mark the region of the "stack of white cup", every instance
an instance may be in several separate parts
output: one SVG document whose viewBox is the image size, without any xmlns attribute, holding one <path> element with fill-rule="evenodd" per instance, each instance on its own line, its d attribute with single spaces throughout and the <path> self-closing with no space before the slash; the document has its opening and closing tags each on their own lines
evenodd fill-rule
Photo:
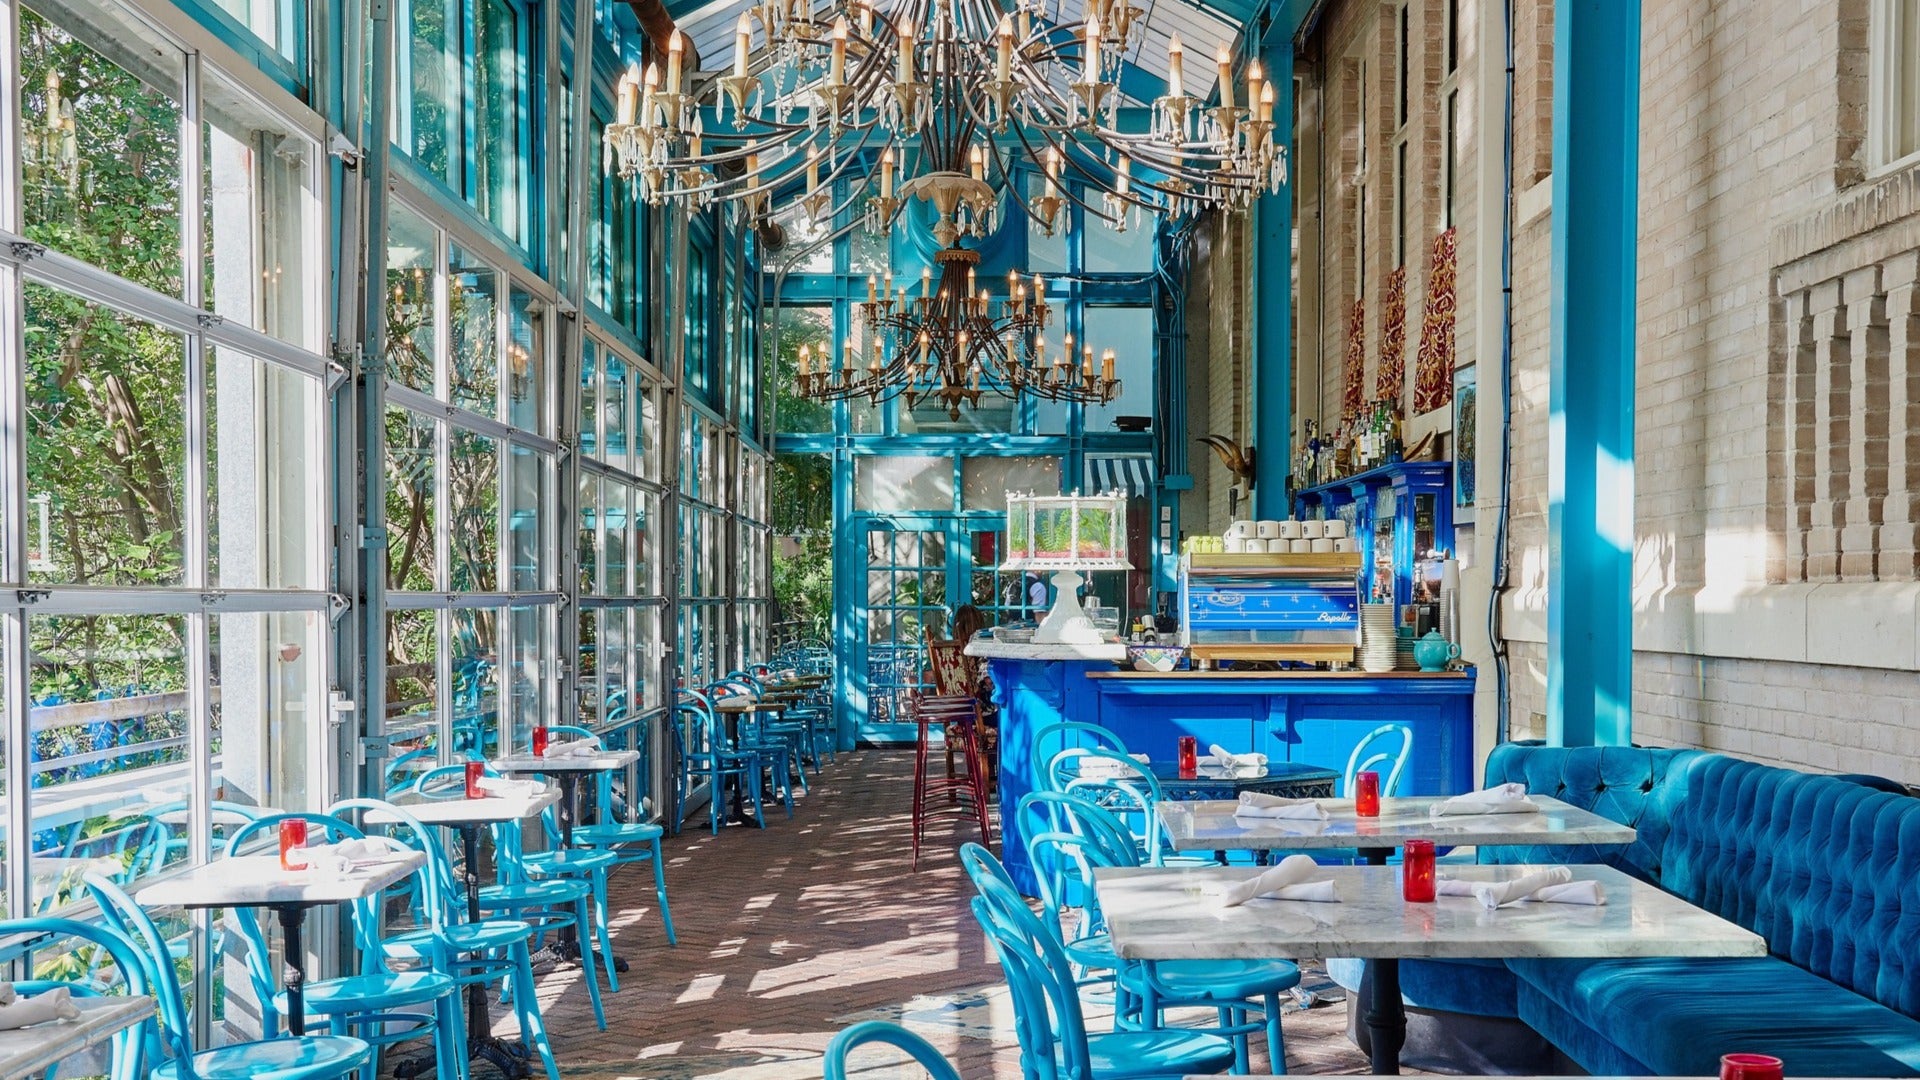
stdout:
<svg viewBox="0 0 1920 1080">
<path fill-rule="evenodd" d="M 1347 523 L 1339 519 L 1318 519 L 1290 520 L 1243 520 L 1232 522 L 1224 537 L 1225 551 L 1229 553 L 1273 553 L 1277 554 L 1350 553 L 1357 551 L 1356 541 L 1348 535 Z"/>
</svg>

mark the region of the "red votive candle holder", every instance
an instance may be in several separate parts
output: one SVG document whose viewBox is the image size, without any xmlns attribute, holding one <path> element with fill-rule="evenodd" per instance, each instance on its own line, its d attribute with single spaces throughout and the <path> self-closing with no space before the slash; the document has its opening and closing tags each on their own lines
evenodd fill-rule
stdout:
<svg viewBox="0 0 1920 1080">
<path fill-rule="evenodd" d="M 1372 771 L 1362 771 L 1356 774 L 1354 795 L 1356 815 L 1362 817 L 1378 817 L 1380 812 L 1379 773 Z"/>
<path fill-rule="evenodd" d="M 534 756 L 541 757 L 546 754 L 549 743 L 549 729 L 543 725 L 534 728 L 532 732 L 532 751 Z"/>
<path fill-rule="evenodd" d="M 1409 902 L 1433 902 L 1436 898 L 1436 856 L 1434 843 L 1430 840 L 1413 839 L 1404 842 L 1402 866 L 1403 898 Z"/>
<path fill-rule="evenodd" d="M 1730 1053 L 1722 1056 L 1720 1074 L 1721 1080 L 1782 1080 L 1784 1067 L 1780 1058 L 1754 1053 Z"/>
<path fill-rule="evenodd" d="M 465 766 L 465 797 L 469 799 L 479 799 L 484 797 L 484 793 L 481 789 L 480 782 L 484 773 L 484 761 L 468 761 Z"/>
<path fill-rule="evenodd" d="M 1177 745 L 1178 761 L 1178 770 L 1182 777 L 1192 778 L 1197 772 L 1197 737 L 1189 735 L 1179 736 Z"/>
<path fill-rule="evenodd" d="M 308 822 L 301 818 L 286 818 L 279 823 L 279 860 L 283 870 L 304 869 L 309 863 L 303 851 L 308 839 Z"/>
</svg>

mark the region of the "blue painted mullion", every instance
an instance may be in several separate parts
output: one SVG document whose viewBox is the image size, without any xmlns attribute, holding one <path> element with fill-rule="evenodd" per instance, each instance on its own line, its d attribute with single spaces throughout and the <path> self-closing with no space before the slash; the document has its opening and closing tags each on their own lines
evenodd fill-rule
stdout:
<svg viewBox="0 0 1920 1080">
<path fill-rule="evenodd" d="M 1292 190 L 1290 184 L 1276 194 L 1262 194 L 1255 203 L 1254 295 L 1260 299 L 1253 306 L 1255 354 L 1254 384 L 1256 389 L 1254 441 L 1255 463 L 1254 512 L 1258 519 L 1286 518 L 1293 416 L 1292 359 Z M 1276 93 L 1274 138 L 1284 146 L 1291 145 L 1293 107 L 1292 42 L 1282 39 L 1265 49 L 1262 60 Z"/>
</svg>

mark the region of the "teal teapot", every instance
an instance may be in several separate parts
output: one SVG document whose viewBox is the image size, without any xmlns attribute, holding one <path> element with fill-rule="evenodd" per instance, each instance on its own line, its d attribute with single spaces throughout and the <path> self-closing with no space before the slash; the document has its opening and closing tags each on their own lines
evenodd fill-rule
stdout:
<svg viewBox="0 0 1920 1080">
<path fill-rule="evenodd" d="M 1459 647 L 1447 640 L 1435 629 L 1416 641 L 1413 646 L 1413 656 L 1420 669 L 1426 672 L 1444 671 L 1448 663 L 1459 656 Z"/>
</svg>

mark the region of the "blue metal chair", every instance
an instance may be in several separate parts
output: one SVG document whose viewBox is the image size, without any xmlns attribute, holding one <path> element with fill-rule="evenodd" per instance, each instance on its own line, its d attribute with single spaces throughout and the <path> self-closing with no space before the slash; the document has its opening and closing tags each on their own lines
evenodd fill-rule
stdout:
<svg viewBox="0 0 1920 1080">
<path fill-rule="evenodd" d="M 394 972 L 379 948 L 384 891 L 350 905 L 361 958 L 359 973 L 311 982 L 304 986 L 305 1011 L 326 1023 L 334 1034 L 354 1034 L 375 1048 L 362 1080 L 376 1080 L 383 1048 L 430 1034 L 437 1061 L 459 1079 L 466 1077 L 465 1035 L 457 1003 L 457 986 L 451 978 L 428 970 Z M 262 1012 L 262 1028 L 272 1036 L 280 1034 L 287 996 L 278 989 L 266 937 L 254 909 L 241 907 L 231 910 L 248 948 L 246 967 Z M 257 818 L 237 830 L 227 841 L 226 854 L 239 853 L 250 839 L 276 835 L 282 820 L 302 819 L 332 842 L 363 837 L 362 831 L 337 816 L 291 812 Z M 424 865 L 413 877 L 417 889 L 428 871 Z M 413 1011 L 429 1005 L 430 1015 Z"/>
<path fill-rule="evenodd" d="M 1352 797 L 1356 774 L 1362 771 L 1378 771 L 1381 765 L 1392 764 L 1381 780 L 1380 795 L 1384 797 L 1395 795 L 1413 744 L 1410 726 L 1397 723 L 1387 723 L 1375 728 L 1360 740 L 1351 752 L 1343 774 L 1341 796 Z M 1398 751 L 1377 749 L 1376 745 L 1397 737 L 1399 741 Z"/>
<path fill-rule="evenodd" d="M 682 691 L 692 700 L 675 705 L 675 713 L 683 765 L 679 775 L 680 805 L 685 806 L 697 777 L 706 779 L 709 786 L 709 815 L 711 832 L 717 836 L 722 820 L 725 782 L 729 779 L 744 786 L 761 826 L 765 827 L 760 781 L 762 760 L 757 752 L 736 748 L 727 738 L 724 728 L 710 708 L 693 691 Z"/>
<path fill-rule="evenodd" d="M 196 1052 L 193 1045 L 192 1023 L 165 938 L 148 914 L 108 877 L 94 872 L 87 876 L 88 887 L 102 911 L 102 922 L 134 944 L 132 963 L 144 968 L 144 978 L 155 998 L 159 1018 L 161 1054 L 170 1060 L 146 1063 L 142 1076 L 162 1080 L 192 1080 L 247 1077 L 253 1080 L 328 1080 L 357 1073 L 372 1061 L 372 1047 L 362 1039 L 339 1035 L 286 1037 L 229 1045 Z"/>
<path fill-rule="evenodd" d="M 828 1045 L 823 1066 L 823 1080 L 848 1080 L 848 1058 L 857 1047 L 873 1044 L 887 1045 L 903 1051 L 928 1072 L 930 1080 L 962 1080 L 957 1070 L 927 1041 L 897 1025 L 881 1021 L 865 1021 L 848 1027 L 836 1035 Z"/>
<path fill-rule="evenodd" d="M 804 725 L 785 724 L 776 719 L 777 713 L 769 711 L 755 711 L 739 716 L 739 733 L 736 743 L 740 748 L 757 752 L 769 770 L 774 793 L 781 797 L 790 818 L 793 814 L 793 775 L 797 765 L 802 789 L 807 791 L 803 747 L 805 731 Z M 730 697 L 746 697 L 758 705 L 762 696 L 758 683 L 744 677 L 729 677 L 708 685 L 704 693 L 711 703 Z"/>
<path fill-rule="evenodd" d="M 1237 1055 L 1231 1041 L 1217 1034 L 1176 1030 L 1126 1030 L 1090 1035 L 1086 1030 L 1072 965 L 1052 933 L 1001 875 L 986 873 L 973 877 L 978 893 L 970 908 L 994 945 L 1011 991 L 1023 1076 L 1029 1080 L 1118 1080 L 1222 1073 L 1234 1064 Z M 989 852 L 963 850 L 971 865 L 983 866 L 993 858 Z"/>
<path fill-rule="evenodd" d="M 615 866 L 646 862 L 651 864 L 660 911 L 669 945 L 677 945 L 666 887 L 661 841 L 665 831 L 662 826 L 641 820 L 630 820 L 619 812 L 613 789 L 613 775 L 610 770 L 595 775 L 595 821 L 575 824 L 573 835 L 574 845 L 610 855 Z M 572 737 L 601 740 L 584 728 L 565 726 L 553 730 Z M 547 828 L 550 841 L 558 843 L 559 831 L 557 824 L 549 822 Z M 626 800 L 629 815 L 636 812 L 633 799 Z M 601 912 L 601 925 L 604 931 L 605 913 Z M 604 873 L 601 898 L 604 904 Z"/>
<path fill-rule="evenodd" d="M 145 962 L 133 941 L 107 925 L 58 918 L 36 917 L 0 921 L 0 940 L 26 939 L 22 944 L 36 948 L 41 942 L 64 943 L 74 940 L 84 941 L 106 952 L 114 968 L 122 973 L 125 992 L 131 996 L 152 993 Z M 110 1074 L 112 1080 L 139 1080 L 144 1074 L 148 1049 L 157 1051 L 159 1038 L 152 1019 L 115 1034 L 112 1038 Z M 33 996 L 58 986 L 67 986 L 77 998 L 100 996 L 97 983 L 38 980 L 13 984 L 20 996 Z M 28 948 L 10 948 L 0 955 L 1 962 Z"/>
<path fill-rule="evenodd" d="M 1125 756 L 1128 752 L 1124 742 L 1112 732 L 1099 726 L 1081 722 L 1063 721 L 1042 726 L 1033 736 L 1031 761 L 1043 766 L 1042 782 L 1052 783 L 1048 768 L 1055 759 L 1068 749 L 1102 749 Z"/>
</svg>

